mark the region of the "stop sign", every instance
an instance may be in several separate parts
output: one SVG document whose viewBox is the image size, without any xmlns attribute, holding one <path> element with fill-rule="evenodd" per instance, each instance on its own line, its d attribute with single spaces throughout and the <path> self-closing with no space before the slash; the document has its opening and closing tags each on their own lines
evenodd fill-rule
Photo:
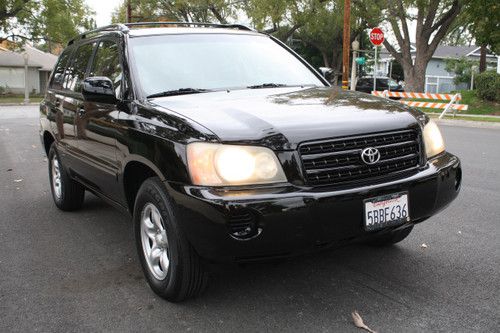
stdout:
<svg viewBox="0 0 500 333">
<path fill-rule="evenodd" d="M 378 46 L 382 44 L 384 40 L 384 34 L 382 30 L 380 28 L 376 27 L 371 30 L 369 35 L 370 41 L 371 41 L 373 45 Z"/>
</svg>

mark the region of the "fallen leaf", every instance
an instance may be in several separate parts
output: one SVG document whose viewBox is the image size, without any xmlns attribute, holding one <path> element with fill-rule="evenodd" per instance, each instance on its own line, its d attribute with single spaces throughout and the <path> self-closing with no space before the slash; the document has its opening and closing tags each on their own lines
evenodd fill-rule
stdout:
<svg viewBox="0 0 500 333">
<path fill-rule="evenodd" d="M 37 146 L 36 145 L 32 145 L 32 148 L 37 148 Z"/>
<path fill-rule="evenodd" d="M 9 172 L 13 170 L 14 169 L 9 168 L 8 170 L 7 168 L 7 172 Z"/>
<path fill-rule="evenodd" d="M 351 313 L 354 324 L 356 327 L 361 328 L 371 333 L 377 333 L 371 329 L 365 324 L 364 324 L 363 320 L 359 314 L 355 309 L 352 313 Z"/>
<path fill-rule="evenodd" d="M 18 183 L 23 181 L 23 179 L 17 179 L 13 181 L 16 183 Z"/>
<path fill-rule="evenodd" d="M 421 248 L 425 248 L 423 249 L 428 248 L 428 245 L 424 243 L 421 245 Z"/>
</svg>

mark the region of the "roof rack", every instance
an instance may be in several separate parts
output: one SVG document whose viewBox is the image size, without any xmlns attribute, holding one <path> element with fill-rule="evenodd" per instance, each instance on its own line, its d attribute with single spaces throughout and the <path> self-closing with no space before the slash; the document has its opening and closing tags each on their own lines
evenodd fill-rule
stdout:
<svg viewBox="0 0 500 333">
<path fill-rule="evenodd" d="M 222 28 L 243 30 L 250 31 L 255 31 L 255 30 L 247 26 L 240 24 L 221 24 L 213 23 L 191 22 L 179 22 L 162 21 L 158 22 L 141 22 L 127 23 L 123 24 L 121 23 L 108 25 L 92 30 L 83 33 L 72 39 L 68 42 L 68 46 L 72 44 L 77 40 L 83 39 L 100 32 L 111 31 L 120 31 L 126 33 L 130 30 L 129 28 L 135 27 L 146 26 L 144 27 L 153 26 L 162 26 L 166 25 L 175 26 L 190 26 L 201 27 Z"/>
<path fill-rule="evenodd" d="M 83 33 L 72 39 L 68 42 L 68 46 L 72 44 L 77 40 L 86 38 L 90 35 L 96 34 L 100 32 L 111 31 L 120 31 L 125 32 L 129 31 L 129 29 L 126 25 L 122 24 L 118 23 L 120 24 L 113 24 L 105 26 L 92 30 Z"/>
<path fill-rule="evenodd" d="M 127 27 L 144 26 L 172 25 L 173 26 L 191 26 L 202 27 L 223 28 L 236 29 L 250 31 L 254 31 L 253 29 L 247 26 L 240 24 L 220 24 L 214 23 L 192 22 L 179 22 L 161 21 L 159 22 L 141 22 L 127 23 L 123 24 Z"/>
</svg>

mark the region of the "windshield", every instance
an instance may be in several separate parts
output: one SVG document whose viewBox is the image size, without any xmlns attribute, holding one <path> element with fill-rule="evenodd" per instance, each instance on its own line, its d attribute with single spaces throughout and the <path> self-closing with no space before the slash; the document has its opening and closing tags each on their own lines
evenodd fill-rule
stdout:
<svg viewBox="0 0 500 333">
<path fill-rule="evenodd" d="M 182 89 L 224 89 L 254 87 L 266 88 L 280 85 L 293 86 L 310 85 L 325 86 L 322 82 L 303 64 L 292 54 L 268 37 L 259 35 L 219 34 L 183 34 L 177 35 L 149 36 L 130 39 L 131 51 L 139 80 L 146 95 L 150 95 Z"/>
</svg>

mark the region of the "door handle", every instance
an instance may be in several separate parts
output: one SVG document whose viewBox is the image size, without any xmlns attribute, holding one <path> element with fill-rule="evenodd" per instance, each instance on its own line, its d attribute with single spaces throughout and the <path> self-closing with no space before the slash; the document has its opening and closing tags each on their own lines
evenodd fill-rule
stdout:
<svg viewBox="0 0 500 333">
<path fill-rule="evenodd" d="M 86 112 L 84 107 L 83 106 L 79 108 L 78 111 L 78 115 L 79 117 L 83 117 L 84 116 Z"/>
</svg>

